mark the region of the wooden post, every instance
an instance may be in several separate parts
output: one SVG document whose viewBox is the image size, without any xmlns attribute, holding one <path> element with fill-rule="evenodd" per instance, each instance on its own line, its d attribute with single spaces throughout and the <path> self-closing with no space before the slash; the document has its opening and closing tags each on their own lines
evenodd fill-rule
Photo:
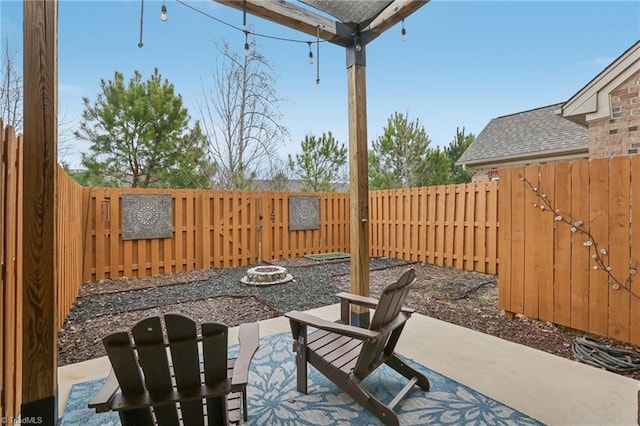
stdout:
<svg viewBox="0 0 640 426">
<path fill-rule="evenodd" d="M 21 417 L 42 424 L 57 424 L 57 370 L 56 269 L 55 218 L 57 146 L 57 32 L 58 0 L 25 0 L 23 4 L 24 60 L 24 150 L 23 187 L 28 189 L 23 194 L 23 303 L 22 327 L 23 339 L 22 401 Z"/>
<path fill-rule="evenodd" d="M 347 47 L 348 93 L 349 119 L 349 153 L 350 175 L 350 238 L 351 292 L 363 296 L 369 296 L 369 208 L 368 173 L 366 84 L 365 46 L 356 36 L 353 46 Z M 368 327 L 369 321 L 369 309 L 353 306 L 351 313 L 351 324 L 363 327 Z"/>
</svg>

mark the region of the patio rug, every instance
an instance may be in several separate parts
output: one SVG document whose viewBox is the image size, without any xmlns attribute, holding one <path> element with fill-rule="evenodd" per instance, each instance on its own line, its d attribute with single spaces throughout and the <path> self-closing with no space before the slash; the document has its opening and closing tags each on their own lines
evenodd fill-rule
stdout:
<svg viewBox="0 0 640 426">
<path fill-rule="evenodd" d="M 352 401 L 349 396 L 341 391 L 314 368 L 309 368 L 309 384 L 307 396 L 296 391 L 296 377 L 290 332 L 261 338 L 260 347 L 252 362 L 248 390 L 249 424 L 256 425 L 378 425 L 379 421 Z M 430 380 L 431 390 L 425 393 L 416 386 L 394 410 L 399 416 L 401 425 L 543 425 L 538 421 L 532 418 L 415 362 L 408 360 L 409 364 L 424 372 Z M 121 424 L 116 413 L 97 414 L 87 408 L 87 403 L 97 391 L 105 378 L 73 385 L 60 426 L 104 426 Z M 383 365 L 362 383 L 383 402 L 389 402 L 407 381 L 391 369 Z"/>
</svg>

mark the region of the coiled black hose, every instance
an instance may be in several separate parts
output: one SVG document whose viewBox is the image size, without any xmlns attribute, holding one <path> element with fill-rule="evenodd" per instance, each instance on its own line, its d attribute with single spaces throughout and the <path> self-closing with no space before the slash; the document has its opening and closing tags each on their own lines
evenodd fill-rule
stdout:
<svg viewBox="0 0 640 426">
<path fill-rule="evenodd" d="M 612 372 L 622 373 L 640 370 L 640 353 L 628 350 L 615 348 L 608 344 L 589 337 L 580 337 L 571 346 L 572 352 L 575 357 L 582 362 L 597 367 L 604 368 Z"/>
</svg>

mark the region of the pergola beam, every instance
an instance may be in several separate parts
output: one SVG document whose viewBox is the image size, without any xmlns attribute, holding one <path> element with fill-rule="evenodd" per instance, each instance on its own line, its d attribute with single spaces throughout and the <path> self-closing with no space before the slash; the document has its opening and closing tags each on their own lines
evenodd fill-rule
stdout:
<svg viewBox="0 0 640 426">
<path fill-rule="evenodd" d="M 318 37 L 318 27 L 320 30 L 319 37 L 324 40 L 336 43 L 342 45 L 350 44 L 352 42 L 345 43 L 345 36 L 352 32 L 347 26 L 337 21 L 333 21 L 323 16 L 289 2 L 277 0 L 212 0 L 218 3 L 224 4 L 241 11 L 245 11 L 246 5 L 246 12 L 251 14 L 304 33 L 314 37 Z"/>
<path fill-rule="evenodd" d="M 371 22 L 366 28 L 351 28 L 343 23 L 329 19 L 310 10 L 296 5 L 290 2 L 282 0 L 212 0 L 214 1 L 268 20 L 314 37 L 318 36 L 318 29 L 320 29 L 319 38 L 344 47 L 350 46 L 353 42 L 350 35 L 356 32 L 361 32 L 362 42 L 366 44 L 429 2 L 431 0 L 395 0 L 377 16 Z"/>
<path fill-rule="evenodd" d="M 431 0 L 396 0 L 382 11 L 368 26 L 368 30 L 378 35 L 382 33 L 407 17 L 426 4 Z"/>
</svg>

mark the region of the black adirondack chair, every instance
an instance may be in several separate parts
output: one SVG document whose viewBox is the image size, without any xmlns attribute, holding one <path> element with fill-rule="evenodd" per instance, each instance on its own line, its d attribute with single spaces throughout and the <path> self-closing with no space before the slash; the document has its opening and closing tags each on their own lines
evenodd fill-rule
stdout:
<svg viewBox="0 0 640 426">
<path fill-rule="evenodd" d="M 341 301 L 341 319 L 337 322 L 326 321 L 305 313 L 294 311 L 285 314 L 290 320 L 296 355 L 297 377 L 297 390 L 307 394 L 307 362 L 312 365 L 330 380 L 348 394 L 358 403 L 388 425 L 399 425 L 399 420 L 393 409 L 416 384 L 425 391 L 429 391 L 429 382 L 426 376 L 406 364 L 394 351 L 405 324 L 414 310 L 402 306 L 411 287 L 415 282 L 415 271 L 409 268 L 397 280 L 384 289 L 379 300 L 346 293 L 337 294 Z M 361 382 L 384 363 L 389 366 L 409 380 L 405 387 L 387 404 L 382 403 L 361 386 Z M 369 328 L 365 329 L 349 325 L 350 309 L 351 304 L 375 309 Z M 307 325 L 318 330 L 307 334 Z"/>
<path fill-rule="evenodd" d="M 237 358 L 228 358 L 228 326 L 217 323 L 204 323 L 201 328 L 202 333 L 198 336 L 196 323 L 189 318 L 178 314 L 166 314 L 164 318 L 167 336 L 163 336 L 161 317 L 157 316 L 144 319 L 133 326 L 130 332 L 124 331 L 113 333 L 102 339 L 113 369 L 105 384 L 88 405 L 98 412 L 113 410 L 118 412 L 123 426 L 134 425 L 221 425 L 240 422 L 240 417 L 247 419 L 246 387 L 248 380 L 249 365 L 259 344 L 259 329 L 257 323 L 241 325 L 239 331 L 240 348 Z"/>
</svg>

